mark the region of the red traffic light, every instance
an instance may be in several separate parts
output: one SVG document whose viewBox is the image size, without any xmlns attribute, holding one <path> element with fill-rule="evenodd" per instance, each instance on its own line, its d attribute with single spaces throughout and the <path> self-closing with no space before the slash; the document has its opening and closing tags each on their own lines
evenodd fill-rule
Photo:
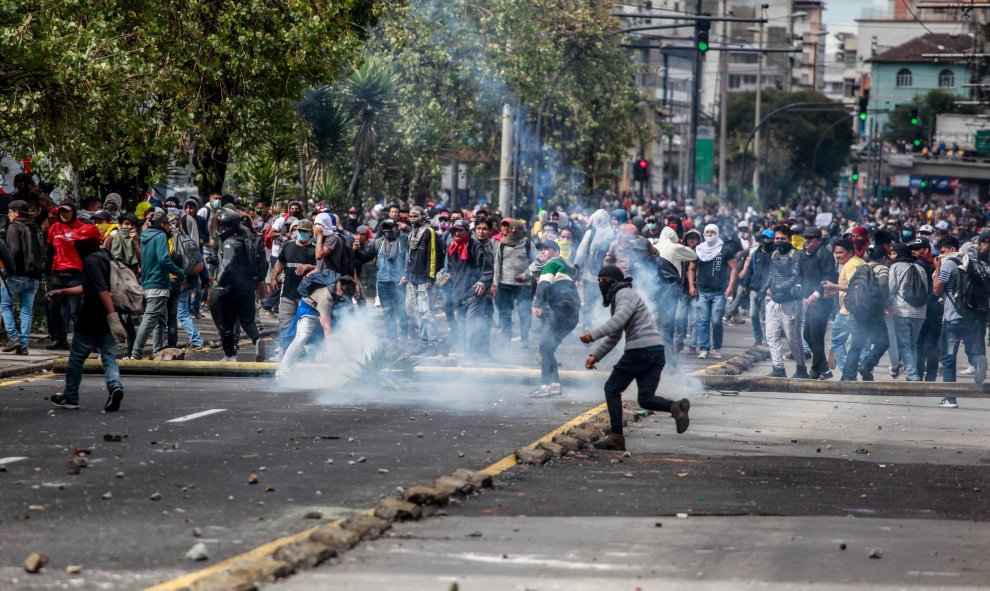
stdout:
<svg viewBox="0 0 990 591">
<path fill-rule="evenodd" d="M 638 166 L 642 169 L 646 169 L 649 167 L 649 163 L 646 159 L 642 159 L 638 161 Z"/>
</svg>

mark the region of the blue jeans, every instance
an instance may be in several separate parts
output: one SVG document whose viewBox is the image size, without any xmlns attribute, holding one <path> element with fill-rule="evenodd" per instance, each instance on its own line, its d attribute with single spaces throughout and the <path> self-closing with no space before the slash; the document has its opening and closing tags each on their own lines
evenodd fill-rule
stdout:
<svg viewBox="0 0 990 591">
<path fill-rule="evenodd" d="M 377 293 L 381 304 L 384 317 L 386 334 L 390 340 L 407 336 L 407 320 L 404 303 L 405 288 L 396 281 L 377 281 Z"/>
<path fill-rule="evenodd" d="M 673 351 L 675 340 L 675 328 L 677 317 L 678 302 L 681 294 L 681 288 L 679 283 L 665 283 L 661 282 L 659 286 L 657 299 L 658 307 L 658 315 L 660 323 L 660 327 L 665 346 Z"/>
<path fill-rule="evenodd" d="M 79 386 L 82 379 L 84 362 L 94 350 L 99 350 L 103 366 L 106 385 L 108 392 L 121 386 L 119 369 L 116 358 L 117 340 L 109 333 L 96 337 L 86 335 L 76 331 L 73 336 L 66 368 L 65 385 L 63 395 L 68 403 L 79 404 Z"/>
<path fill-rule="evenodd" d="M 167 307 L 168 297 L 145 298 L 144 314 L 130 355 L 136 359 L 141 359 L 144 347 L 149 337 L 153 334 L 154 338 L 153 345 L 153 353 L 156 353 L 165 347 L 164 330 L 160 330 L 167 326 Z"/>
<path fill-rule="evenodd" d="M 892 320 L 895 338 L 901 359 L 904 363 L 907 381 L 922 381 L 918 370 L 917 343 L 925 318 L 910 318 L 898 316 L 894 316 Z"/>
<path fill-rule="evenodd" d="M 872 372 L 889 346 L 889 337 L 884 320 L 880 317 L 864 322 L 851 318 L 849 327 L 851 334 L 849 350 L 842 368 L 842 381 L 856 381 L 857 370 L 861 369 L 866 372 Z"/>
<path fill-rule="evenodd" d="M 838 313 L 833 323 L 829 342 L 830 348 L 834 355 L 836 363 L 836 367 L 841 370 L 844 367 L 847 353 L 846 344 L 850 334 L 850 325 L 851 319 L 849 314 Z"/>
<path fill-rule="evenodd" d="M 698 290 L 698 296 L 694 304 L 698 314 L 697 319 L 697 331 L 700 350 L 705 351 L 712 349 L 721 349 L 723 340 L 723 325 L 722 320 L 726 303 L 724 292 L 718 291 Z"/>
<path fill-rule="evenodd" d="M 204 346 L 203 338 L 194 323 L 191 315 L 192 301 L 196 289 L 189 289 L 182 292 L 179 297 L 177 313 L 177 319 L 189 339 L 190 347 L 197 348 Z"/>
<path fill-rule="evenodd" d="M 690 315 L 693 310 L 693 301 L 687 291 L 682 289 L 678 296 L 676 308 L 675 329 L 675 344 L 683 346 L 688 336 L 688 328 Z M 696 341 L 696 334 L 694 340 Z M 691 332 L 696 333 L 696 331 Z"/>
<path fill-rule="evenodd" d="M 29 343 L 29 337 L 33 320 L 33 304 L 40 280 L 17 276 L 12 276 L 5 280 L 6 287 L 0 291 L 0 311 L 8 336 L 12 340 L 17 339 L 22 346 L 27 347 Z M 19 300 L 20 306 L 20 330 L 16 327 L 13 307 L 15 298 Z"/>
<path fill-rule="evenodd" d="M 532 318 L 532 307 L 533 295 L 529 284 L 521 285 L 499 284 L 496 291 L 495 304 L 498 309 L 501 334 L 505 342 L 511 342 L 513 309 L 518 312 L 519 318 L 521 340 L 524 345 L 528 344 Z"/>
<path fill-rule="evenodd" d="M 754 339 L 757 345 L 766 344 L 765 332 L 766 312 L 765 306 L 766 294 L 765 290 L 750 290 L 750 310 Z"/>
<path fill-rule="evenodd" d="M 956 382 L 956 363 L 959 345 L 963 344 L 967 355 L 971 362 L 974 362 L 976 357 L 985 355 L 985 346 L 982 337 L 982 331 L 983 323 L 968 319 L 959 319 L 943 322 L 940 345 L 941 363 L 943 378 L 943 382 Z"/>
</svg>

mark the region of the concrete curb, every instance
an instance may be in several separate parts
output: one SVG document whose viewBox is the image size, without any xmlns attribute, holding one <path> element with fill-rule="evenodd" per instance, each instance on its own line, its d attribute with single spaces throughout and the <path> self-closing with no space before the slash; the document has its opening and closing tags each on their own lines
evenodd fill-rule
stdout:
<svg viewBox="0 0 990 591">
<path fill-rule="evenodd" d="M 706 387 L 714 390 L 729 391 L 788 392 L 810 394 L 828 394 L 917 397 L 950 396 L 965 396 L 971 398 L 990 398 L 990 382 L 980 385 L 971 383 L 919 382 L 852 382 L 808 380 L 754 376 L 722 376 L 698 376 Z"/>
<path fill-rule="evenodd" d="M 769 347 L 765 346 L 755 346 L 745 352 L 721 362 L 691 373 L 691 375 L 701 376 L 712 375 L 724 375 L 735 376 L 744 373 L 760 362 L 770 357 Z"/>
<path fill-rule="evenodd" d="M 45 361 L 37 362 L 20 365 L 0 370 L 0 379 L 16 377 L 38 373 L 45 371 L 53 371 L 53 360 L 47 360 Z"/>
</svg>

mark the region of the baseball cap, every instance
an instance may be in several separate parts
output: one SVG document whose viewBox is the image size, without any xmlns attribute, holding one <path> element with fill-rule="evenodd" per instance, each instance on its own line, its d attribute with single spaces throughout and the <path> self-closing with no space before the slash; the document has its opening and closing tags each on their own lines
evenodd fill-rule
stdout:
<svg viewBox="0 0 990 591">
<path fill-rule="evenodd" d="M 312 232 L 314 227 L 313 221 L 307 219 L 303 219 L 293 224 L 297 230 L 307 232 Z"/>
<path fill-rule="evenodd" d="M 452 230 L 470 230 L 470 225 L 465 219 L 459 219 L 454 221 L 451 227 Z"/>
<path fill-rule="evenodd" d="M 936 223 L 935 228 L 939 230 L 948 230 L 949 226 L 948 222 L 945 220 L 940 220 L 940 221 Z"/>
<path fill-rule="evenodd" d="M 18 200 L 11 201 L 8 207 L 9 211 L 21 213 L 25 213 L 29 211 L 29 207 L 25 200 Z"/>
<path fill-rule="evenodd" d="M 541 242 L 536 245 L 537 250 L 541 250 L 546 249 L 551 250 L 560 251 L 560 246 L 554 241 L 551 240 L 547 241 Z"/>
<path fill-rule="evenodd" d="M 931 225 L 927 224 L 923 225 L 919 228 L 919 233 L 924 234 L 934 234 L 934 229 Z"/>
<path fill-rule="evenodd" d="M 802 231 L 802 236 L 806 238 L 811 238 L 820 237 L 822 234 L 822 228 L 815 226 L 809 226 Z"/>
</svg>

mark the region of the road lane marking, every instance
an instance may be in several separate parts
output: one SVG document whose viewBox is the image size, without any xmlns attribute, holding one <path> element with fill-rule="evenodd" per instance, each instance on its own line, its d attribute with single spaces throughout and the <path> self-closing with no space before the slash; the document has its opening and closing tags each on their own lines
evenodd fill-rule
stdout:
<svg viewBox="0 0 990 591">
<path fill-rule="evenodd" d="M 174 423 L 178 423 L 185 422 L 199 418 L 226 411 L 228 409 L 211 409 L 199 412 L 168 420 L 165 422 Z"/>
<path fill-rule="evenodd" d="M 0 459 L 0 466 L 1 466 L 28 459 L 27 457 L 5 457 Z"/>
<path fill-rule="evenodd" d="M 276 539 L 210 566 L 146 588 L 145 591 L 180 591 L 192 588 L 209 577 L 228 570 L 242 567 L 245 560 L 263 560 L 280 549 L 293 543 L 307 539 L 318 527 L 313 527 L 295 534 Z M 607 410 L 607 406 L 603 403 L 571 420 L 528 445 L 531 448 L 535 448 L 540 442 L 552 440 L 555 436 L 585 423 L 597 415 Z M 518 463 L 514 452 L 480 471 L 488 474 L 497 475 L 511 468 Z M 375 516 L 375 506 L 355 514 Z M 327 523 L 339 525 L 346 519 L 342 518 Z"/>
<path fill-rule="evenodd" d="M 14 379 L 5 381 L 0 381 L 0 387 L 9 386 L 42 379 L 50 378 L 54 374 L 50 374 L 37 375 L 29 377 L 23 378 Z"/>
</svg>

